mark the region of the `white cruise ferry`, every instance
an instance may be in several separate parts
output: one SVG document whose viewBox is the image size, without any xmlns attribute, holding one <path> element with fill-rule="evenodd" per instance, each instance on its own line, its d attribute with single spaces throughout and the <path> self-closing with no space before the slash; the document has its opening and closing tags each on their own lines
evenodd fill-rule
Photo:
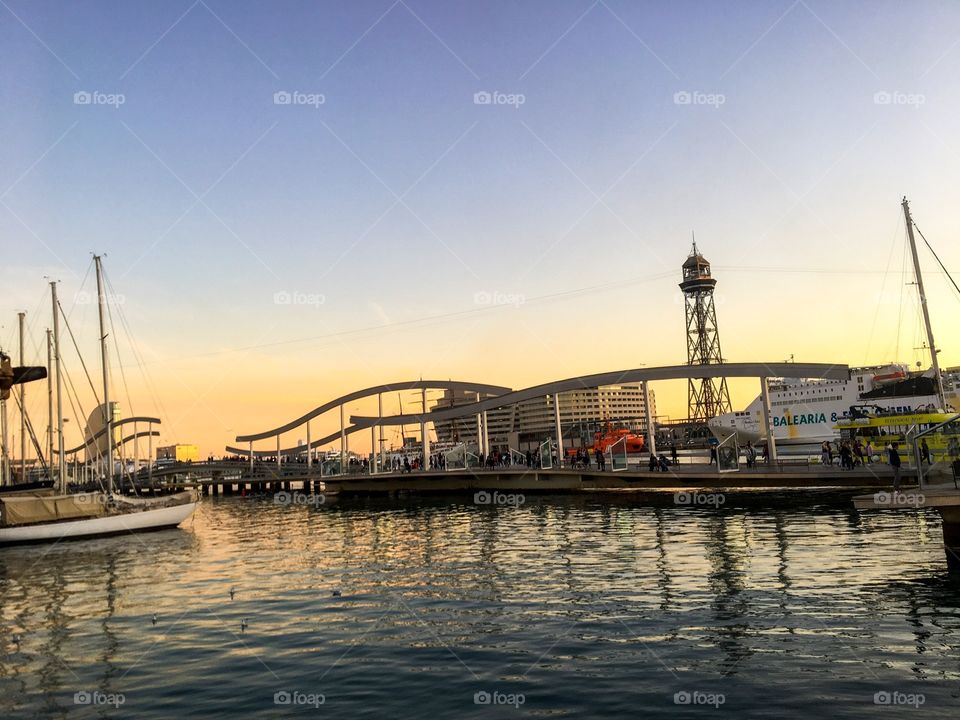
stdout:
<svg viewBox="0 0 960 720">
<path fill-rule="evenodd" d="M 770 379 L 771 418 L 775 440 L 779 444 L 804 444 L 838 439 L 839 431 L 834 428 L 839 420 L 850 417 L 851 406 L 873 406 L 885 412 L 908 413 L 926 409 L 938 409 L 940 405 L 930 373 L 911 373 L 905 364 L 890 364 L 850 369 L 850 380 L 790 379 Z M 735 430 L 743 440 L 759 441 L 765 436 L 762 397 L 758 397 L 743 410 L 718 415 L 708 423 L 719 437 L 727 437 Z M 944 387 L 948 405 L 960 406 L 960 399 L 955 388 Z"/>
</svg>

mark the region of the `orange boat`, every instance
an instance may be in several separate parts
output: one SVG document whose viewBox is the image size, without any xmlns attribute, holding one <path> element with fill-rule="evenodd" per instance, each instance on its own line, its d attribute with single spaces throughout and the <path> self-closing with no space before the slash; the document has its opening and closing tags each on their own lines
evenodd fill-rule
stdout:
<svg viewBox="0 0 960 720">
<path fill-rule="evenodd" d="M 594 443 L 587 448 L 595 453 L 599 452 L 604 453 L 613 445 L 621 440 L 625 440 L 625 448 L 627 453 L 640 453 L 646 451 L 645 438 L 641 435 L 637 435 L 624 428 L 613 428 L 611 423 L 607 420 L 602 431 L 594 433 Z M 565 453 L 569 456 L 576 455 L 578 448 L 567 448 Z"/>
</svg>

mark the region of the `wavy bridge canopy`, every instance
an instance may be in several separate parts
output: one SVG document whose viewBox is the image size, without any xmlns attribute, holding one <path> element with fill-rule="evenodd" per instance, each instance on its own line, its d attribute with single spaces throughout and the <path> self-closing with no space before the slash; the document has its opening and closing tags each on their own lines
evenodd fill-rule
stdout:
<svg viewBox="0 0 960 720">
<path fill-rule="evenodd" d="M 391 383 L 375 386 L 352 392 L 329 401 L 317 407 L 299 418 L 279 427 L 259 433 L 237 436 L 235 442 L 251 442 L 275 437 L 304 425 L 309 421 L 329 411 L 356 400 L 386 393 L 410 390 L 437 389 L 499 395 L 511 392 L 511 388 L 477 382 L 442 380 L 417 380 Z M 340 436 L 339 432 L 320 440 L 327 442 Z M 248 450 L 237 450 L 228 446 L 227 450 L 247 454 Z M 363 428 L 351 427 L 344 429 L 349 433 Z M 275 454 L 275 450 L 258 453 L 265 455 Z M 311 442 L 311 447 L 323 443 L 319 441 Z"/>
<path fill-rule="evenodd" d="M 116 420 L 112 423 L 114 429 L 130 424 L 144 423 L 148 425 L 154 424 L 159 425 L 162 421 L 158 418 L 143 416 L 136 416 L 124 419 Z M 85 439 L 84 443 L 73 448 L 64 451 L 64 455 L 73 455 L 93 445 L 95 441 L 106 434 L 107 428 L 103 426 L 99 431 Z M 134 439 L 132 435 L 129 437 L 123 438 L 119 441 L 122 444 Z M 137 437 L 146 437 L 145 433 L 137 433 Z M 159 432 L 152 432 L 151 436 L 159 436 Z"/>
<path fill-rule="evenodd" d="M 323 413 L 354 400 L 382 393 L 414 389 L 444 389 L 470 391 L 494 395 L 481 401 L 423 413 L 386 416 L 350 416 L 351 426 L 343 428 L 346 435 L 375 426 L 391 426 L 448 420 L 464 417 L 533 399 L 570 391 L 616 384 L 715 377 L 796 378 L 835 380 L 849 380 L 849 368 L 846 364 L 762 362 L 758 363 L 730 363 L 706 365 L 683 365 L 623 370 L 580 376 L 551 382 L 515 391 L 500 386 L 454 381 L 417 381 L 382 385 L 348 394 L 324 404 L 291 423 L 265 432 L 237 437 L 236 442 L 250 442 L 275 437 L 294 429 Z M 280 455 L 293 455 L 324 445 L 341 437 L 338 431 L 304 445 L 280 450 Z M 252 451 L 255 457 L 276 456 L 277 449 Z M 226 451 L 249 457 L 249 449 L 227 446 Z"/>
<path fill-rule="evenodd" d="M 570 391 L 620 384 L 654 381 L 716 377 L 779 377 L 845 380 L 849 378 L 849 368 L 845 365 L 817 363 L 727 363 L 707 365 L 687 365 L 632 369 L 581 376 L 547 383 L 489 398 L 477 402 L 439 410 L 427 413 L 425 419 L 429 421 L 439 421 L 468 416 L 532 399 Z M 383 425 L 397 425 L 418 422 L 425 416 L 409 414 L 391 416 L 380 419 L 367 416 L 351 416 L 350 421 L 360 429 L 376 424 Z"/>
</svg>

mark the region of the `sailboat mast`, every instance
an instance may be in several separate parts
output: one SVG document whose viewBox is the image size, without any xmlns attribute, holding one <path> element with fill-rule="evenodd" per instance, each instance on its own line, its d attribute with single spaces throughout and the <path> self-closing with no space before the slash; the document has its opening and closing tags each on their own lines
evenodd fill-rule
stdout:
<svg viewBox="0 0 960 720">
<path fill-rule="evenodd" d="M 65 468 L 62 395 L 62 376 L 61 357 L 59 337 L 59 307 L 56 281 L 50 281 L 51 290 L 53 319 L 53 343 L 54 359 L 56 370 L 56 404 L 57 418 L 56 425 L 58 456 L 58 486 L 60 494 L 65 494 L 67 490 L 67 480 Z"/>
<path fill-rule="evenodd" d="M 112 496 L 114 487 L 113 480 L 114 469 L 113 464 L 114 447 L 113 424 L 113 415 L 109 393 L 109 374 L 107 336 L 104 312 L 106 301 L 102 272 L 101 256 L 95 255 L 94 259 L 96 268 L 96 274 L 98 297 L 99 322 L 101 346 L 101 358 L 103 381 L 103 405 L 105 413 L 105 425 L 107 440 L 106 462 L 107 466 L 108 492 Z"/>
<path fill-rule="evenodd" d="M 20 404 L 20 482 L 26 482 L 26 416 L 25 393 L 25 383 L 21 383 L 19 388 Z M 19 340 L 19 362 L 21 366 L 25 366 L 25 344 L 24 340 L 25 318 L 25 312 L 18 312 L 18 318 Z"/>
<path fill-rule="evenodd" d="M 0 436 L 2 436 L 2 453 L 0 453 L 0 484 L 5 486 L 10 484 L 10 461 L 8 443 L 7 400 L 0 400 Z"/>
<path fill-rule="evenodd" d="M 914 268 L 915 276 L 923 318 L 925 326 L 934 374 L 935 391 L 941 408 L 945 408 L 946 406 L 941 373 L 938 358 L 938 351 L 934 339 L 918 254 L 914 234 L 914 228 L 907 198 L 903 197 L 902 204 Z"/>
<path fill-rule="evenodd" d="M 54 441 L 54 431 L 53 376 L 54 372 L 53 359 L 53 349 L 52 330 L 46 329 L 47 353 L 47 382 L 48 404 L 47 452 L 47 471 L 51 479 L 53 471 Z"/>
</svg>

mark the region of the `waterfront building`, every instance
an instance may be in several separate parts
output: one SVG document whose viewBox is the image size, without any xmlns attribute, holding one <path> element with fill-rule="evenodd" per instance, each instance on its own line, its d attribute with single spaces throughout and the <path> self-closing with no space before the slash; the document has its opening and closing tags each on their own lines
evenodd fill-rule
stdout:
<svg viewBox="0 0 960 720">
<path fill-rule="evenodd" d="M 601 386 L 560 393 L 560 421 L 563 432 L 565 447 L 589 446 L 593 443 L 594 433 L 600 431 L 606 423 L 639 434 L 646 434 L 646 410 L 642 385 L 638 383 Z M 487 412 L 487 431 L 491 448 L 505 451 L 509 448 L 523 451 L 536 448 L 542 441 L 555 438 L 555 417 L 553 395 L 525 401 Z M 469 445 L 476 445 L 477 433 L 477 417 L 434 422 L 438 441 L 442 443 L 465 442 Z M 433 410 L 468 404 L 493 396 L 466 392 L 454 392 L 448 390 L 431 406 Z M 656 417 L 656 403 L 654 393 L 651 389 L 651 414 Z"/>
</svg>

